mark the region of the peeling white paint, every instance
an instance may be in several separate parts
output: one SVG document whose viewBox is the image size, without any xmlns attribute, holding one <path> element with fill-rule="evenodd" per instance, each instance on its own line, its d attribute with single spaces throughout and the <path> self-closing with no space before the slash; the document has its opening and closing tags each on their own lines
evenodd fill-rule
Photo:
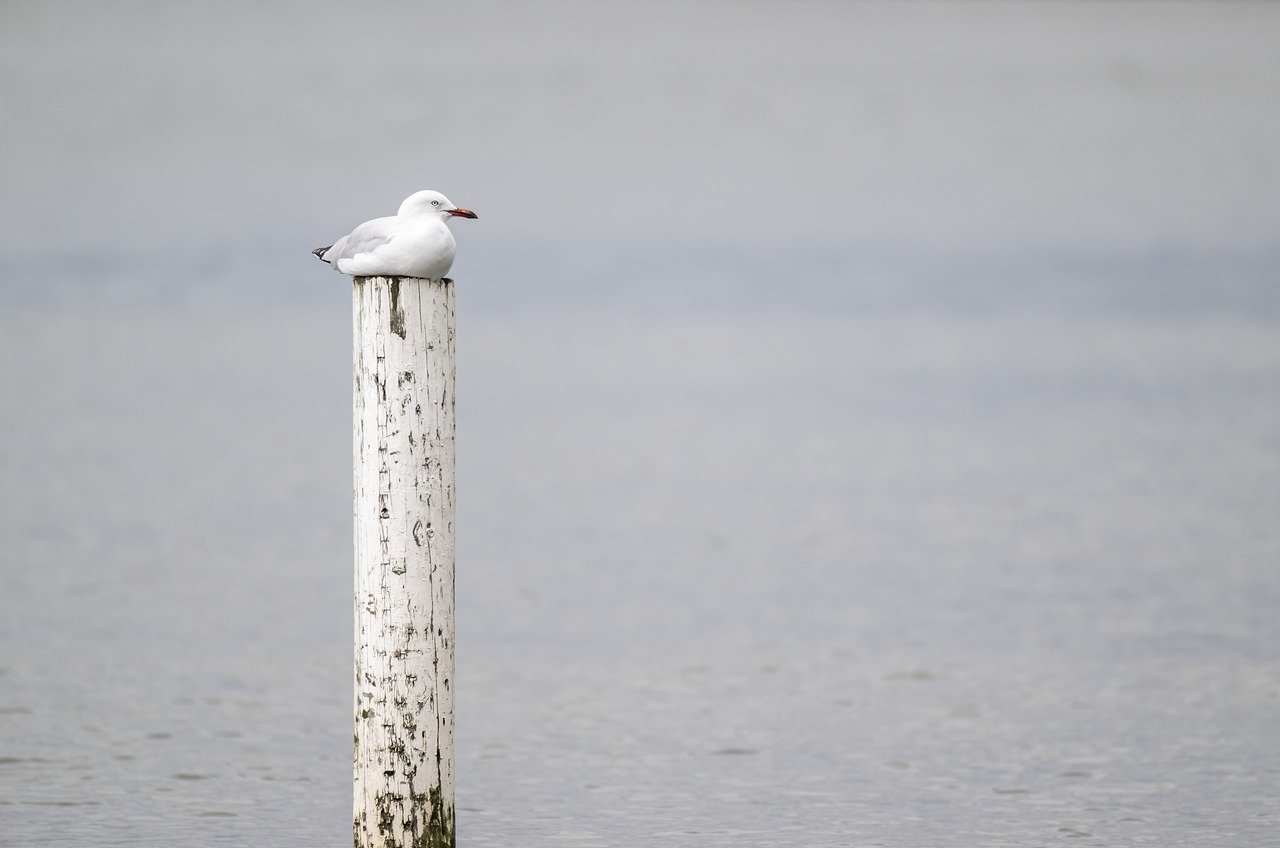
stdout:
<svg viewBox="0 0 1280 848">
<path fill-rule="evenodd" d="M 451 848 L 454 844 L 453 709 L 454 599 L 455 401 L 454 295 L 452 282 L 410 278 L 358 277 L 353 280 L 355 636 L 354 845 L 370 848 Z"/>
</svg>

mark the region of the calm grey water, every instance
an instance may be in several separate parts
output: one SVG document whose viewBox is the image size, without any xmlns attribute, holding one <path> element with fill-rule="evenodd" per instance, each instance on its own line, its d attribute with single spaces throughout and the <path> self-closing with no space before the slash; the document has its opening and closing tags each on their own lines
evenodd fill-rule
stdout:
<svg viewBox="0 0 1280 848">
<path fill-rule="evenodd" d="M 6 136 L 0 295 L 0 845 L 346 845 L 349 838 L 351 630 L 349 284 L 314 263 L 306 250 L 423 184 L 441 188 L 482 215 L 459 226 L 458 806 L 463 845 L 1002 846 L 1262 846 L 1280 844 L 1280 253 L 1280 199 L 1262 188 L 1280 172 L 1278 9 L 1267 5 L 705 4 L 387 5 L 375 20 L 332 9 L 139 4 L 66 13 L 31 3 L 0 9 Z M 354 68 L 352 41 L 378 45 Z"/>
</svg>

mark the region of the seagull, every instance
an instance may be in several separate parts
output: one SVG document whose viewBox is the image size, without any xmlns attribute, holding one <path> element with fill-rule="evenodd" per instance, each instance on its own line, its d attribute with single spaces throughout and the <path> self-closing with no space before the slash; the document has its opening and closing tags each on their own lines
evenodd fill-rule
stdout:
<svg viewBox="0 0 1280 848">
<path fill-rule="evenodd" d="M 396 215 L 367 221 L 329 246 L 315 249 L 312 253 L 341 273 L 353 276 L 399 276 L 441 280 L 448 273 L 455 257 L 456 243 L 446 221 L 453 217 L 478 218 L 474 211 L 456 206 L 438 191 L 422 190 L 411 195 L 402 202 Z"/>
</svg>

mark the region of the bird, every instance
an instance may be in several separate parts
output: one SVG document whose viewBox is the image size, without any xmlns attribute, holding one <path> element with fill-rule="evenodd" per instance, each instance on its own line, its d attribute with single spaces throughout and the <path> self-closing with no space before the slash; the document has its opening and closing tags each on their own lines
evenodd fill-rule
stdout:
<svg viewBox="0 0 1280 848">
<path fill-rule="evenodd" d="M 311 253 L 341 273 L 353 276 L 393 276 L 416 277 L 436 281 L 444 279 L 453 264 L 456 251 L 455 239 L 446 223 L 452 217 L 479 218 L 472 210 L 459 207 L 438 191 L 422 190 L 412 194 L 403 201 L 396 215 L 368 220 L 329 246 L 317 248 Z"/>
</svg>

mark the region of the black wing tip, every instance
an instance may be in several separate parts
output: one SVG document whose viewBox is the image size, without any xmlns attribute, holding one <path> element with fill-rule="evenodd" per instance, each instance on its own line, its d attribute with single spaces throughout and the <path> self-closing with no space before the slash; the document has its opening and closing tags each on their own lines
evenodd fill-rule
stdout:
<svg viewBox="0 0 1280 848">
<path fill-rule="evenodd" d="M 328 265 L 328 260 L 324 260 L 324 254 L 331 249 L 332 245 L 329 246 L 317 248 L 310 252 L 322 261 L 325 261 Z"/>
</svg>

